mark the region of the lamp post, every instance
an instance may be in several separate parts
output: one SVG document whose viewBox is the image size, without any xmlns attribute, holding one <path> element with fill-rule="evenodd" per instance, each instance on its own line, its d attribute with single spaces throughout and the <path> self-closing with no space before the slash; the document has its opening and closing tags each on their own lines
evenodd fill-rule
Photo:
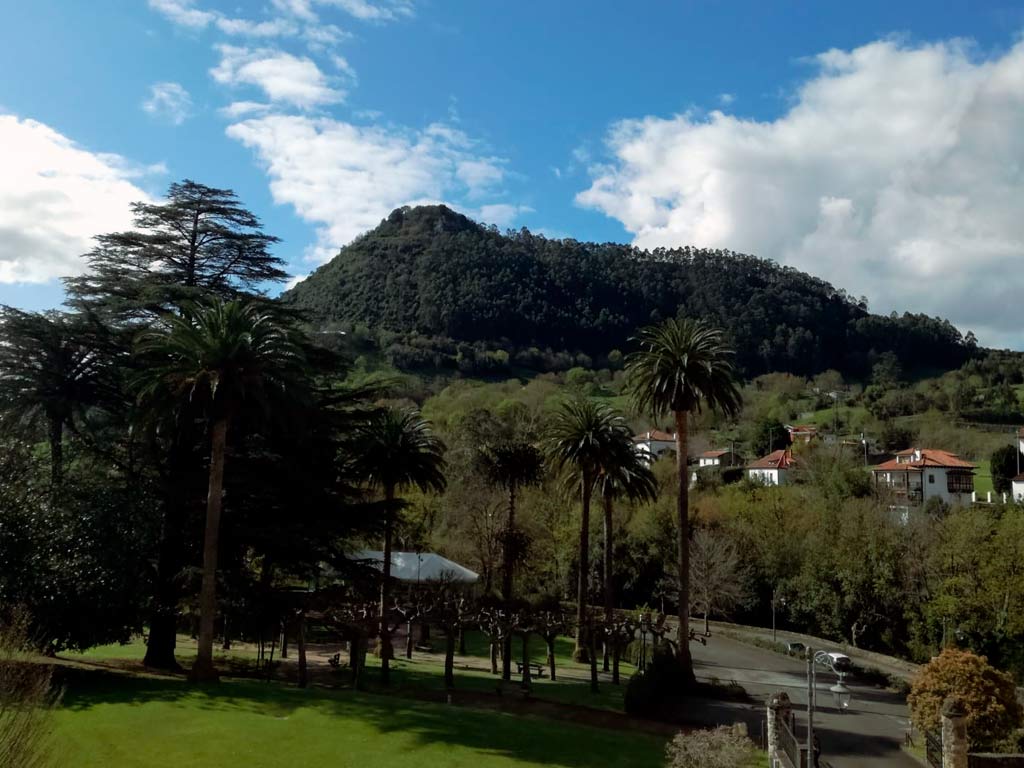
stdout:
<svg viewBox="0 0 1024 768">
<path fill-rule="evenodd" d="M 838 681 L 828 689 L 832 692 L 837 710 L 841 713 L 849 709 L 852 698 L 852 691 L 844 684 L 845 673 L 837 671 Z"/>
</svg>

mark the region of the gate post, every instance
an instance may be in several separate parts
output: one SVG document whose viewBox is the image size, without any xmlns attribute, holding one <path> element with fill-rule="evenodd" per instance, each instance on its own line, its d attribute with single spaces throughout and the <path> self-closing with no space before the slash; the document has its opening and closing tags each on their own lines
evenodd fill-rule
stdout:
<svg viewBox="0 0 1024 768">
<path fill-rule="evenodd" d="M 767 710 L 767 744 L 770 763 L 773 768 L 777 765 L 777 757 L 780 748 L 779 739 L 779 732 L 780 722 L 787 722 L 791 713 L 791 704 L 787 693 L 780 692 L 773 695 L 769 700 Z"/>
<path fill-rule="evenodd" d="M 948 697 L 942 706 L 941 713 L 942 759 L 942 768 L 968 768 L 968 743 L 966 727 L 966 711 L 961 701 L 955 697 Z"/>
</svg>

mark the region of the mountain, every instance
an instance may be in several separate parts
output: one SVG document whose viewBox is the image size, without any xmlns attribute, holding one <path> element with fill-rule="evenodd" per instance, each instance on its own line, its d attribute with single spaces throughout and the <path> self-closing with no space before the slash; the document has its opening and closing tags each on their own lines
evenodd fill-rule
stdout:
<svg viewBox="0 0 1024 768">
<path fill-rule="evenodd" d="M 313 321 L 365 326 L 375 333 L 388 332 L 448 351 L 460 343 L 504 351 L 521 362 L 544 350 L 586 355 L 601 362 L 612 349 L 628 350 L 630 336 L 641 326 L 677 315 L 705 318 L 725 328 L 732 337 L 740 367 L 747 377 L 774 370 L 809 375 L 832 367 L 849 376 L 865 376 L 882 353 L 895 352 L 905 372 L 947 370 L 961 366 L 976 348 L 972 334 L 965 337 L 947 321 L 918 314 L 875 316 L 860 302 L 820 279 L 766 259 L 725 251 L 686 247 L 645 251 L 627 245 L 550 239 L 523 230 L 505 233 L 479 224 L 441 205 L 395 209 L 380 225 L 343 248 L 337 256 L 283 295 L 283 300 L 306 312 Z"/>
</svg>

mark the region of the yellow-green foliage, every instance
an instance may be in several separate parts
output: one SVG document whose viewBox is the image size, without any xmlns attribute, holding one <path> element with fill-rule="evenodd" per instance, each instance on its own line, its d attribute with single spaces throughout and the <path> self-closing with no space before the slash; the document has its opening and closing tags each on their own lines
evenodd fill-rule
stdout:
<svg viewBox="0 0 1024 768">
<path fill-rule="evenodd" d="M 932 730 L 940 725 L 940 711 L 944 701 L 951 696 L 958 697 L 966 709 L 968 737 L 973 747 L 984 747 L 1005 738 L 1021 723 L 1022 713 L 1012 678 L 989 665 L 985 657 L 957 649 L 947 649 L 925 666 L 913 684 L 908 700 L 913 722 L 921 730 Z"/>
</svg>

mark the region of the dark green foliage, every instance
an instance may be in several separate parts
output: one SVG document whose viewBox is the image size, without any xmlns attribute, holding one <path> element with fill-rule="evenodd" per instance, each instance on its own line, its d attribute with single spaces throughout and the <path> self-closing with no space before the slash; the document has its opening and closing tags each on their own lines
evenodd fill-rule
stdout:
<svg viewBox="0 0 1024 768">
<path fill-rule="evenodd" d="M 501 343 L 515 364 L 542 370 L 564 370 L 578 363 L 573 356 L 577 350 L 602 361 L 644 325 L 678 316 L 701 317 L 725 329 L 735 347 L 737 365 L 747 377 L 778 369 L 809 375 L 831 368 L 856 377 L 866 377 L 884 352 L 896 353 L 906 373 L 925 368 L 957 368 L 974 352 L 973 339 L 966 339 L 948 322 L 920 315 L 878 316 L 827 283 L 771 261 L 725 251 L 688 248 L 641 251 L 629 246 L 548 239 L 523 230 L 501 235 L 441 206 L 397 209 L 375 229 L 346 246 L 337 257 L 287 293 L 284 299 L 322 322 L 339 321 L 444 341 Z M 436 363 L 428 353 L 416 352 L 415 364 Z M 465 355 L 460 355 L 458 366 L 476 364 Z M 400 354 L 412 362 L 411 350 L 403 348 Z M 555 360 L 569 350 L 568 360 Z"/>
<path fill-rule="evenodd" d="M 880 446 L 884 451 L 893 452 L 904 450 L 912 447 L 916 439 L 916 431 L 908 424 L 889 420 L 884 423 L 879 438 Z"/>
<path fill-rule="evenodd" d="M 993 452 L 991 459 L 991 473 L 994 490 L 998 493 L 1007 493 L 1011 491 L 1011 482 L 1024 468 L 1024 454 L 1020 453 L 1016 444 L 1004 446 Z"/>
<path fill-rule="evenodd" d="M 655 719 L 668 716 L 673 705 L 681 694 L 688 689 L 687 678 L 684 668 L 668 648 L 656 650 L 647 668 L 634 674 L 628 682 L 624 696 L 624 706 L 626 713 L 635 716 Z"/>
<path fill-rule="evenodd" d="M 750 448 L 754 456 L 759 457 L 764 456 L 774 451 L 788 447 L 790 443 L 789 434 L 784 425 L 776 419 L 765 418 L 758 421 L 754 426 L 749 439 Z"/>
</svg>

